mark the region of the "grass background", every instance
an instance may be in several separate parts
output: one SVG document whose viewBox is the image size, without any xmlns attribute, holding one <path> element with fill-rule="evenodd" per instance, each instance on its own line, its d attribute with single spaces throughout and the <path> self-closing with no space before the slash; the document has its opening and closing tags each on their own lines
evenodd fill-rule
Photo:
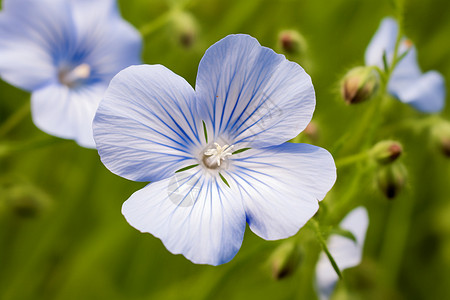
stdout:
<svg viewBox="0 0 450 300">
<path fill-rule="evenodd" d="M 268 262 L 269 256 L 281 242 L 265 242 L 247 229 L 242 249 L 230 263 L 216 267 L 193 264 L 180 255 L 171 255 L 157 238 L 139 232 L 127 224 L 120 212 L 122 203 L 135 191 L 146 184 L 128 181 L 112 174 L 102 165 L 95 150 L 81 148 L 73 142 L 49 137 L 34 126 L 28 112 L 21 122 L 0 139 L 0 299 L 299 299 L 316 299 L 313 283 L 314 267 L 320 248 L 309 229 L 303 228 L 298 235 L 303 247 L 307 250 L 297 271 L 283 280 L 273 280 Z M 257 38 L 262 45 L 276 49 L 279 30 L 296 29 L 306 38 L 307 46 L 304 55 L 289 57 L 302 65 L 311 76 L 316 89 L 317 103 L 314 119 L 320 130 L 320 138 L 314 143 L 330 150 L 336 159 L 365 150 L 355 147 L 343 153 L 333 151 L 340 137 L 349 136 L 349 142 L 362 123 L 372 122 L 363 118 L 374 103 L 369 102 L 349 107 L 339 98 L 339 80 L 349 68 L 363 64 L 364 51 L 383 17 L 396 14 L 391 1 L 360 0 L 272 1 L 267 0 L 191 1 L 184 8 L 196 24 L 195 41 L 188 49 L 180 43 L 180 28 L 187 29 L 190 23 L 182 23 L 177 27 L 172 19 L 166 17 L 175 1 L 137 0 L 119 1 L 123 17 L 139 29 L 149 22 L 156 26 L 144 37 L 143 62 L 150 64 L 163 64 L 194 85 L 199 60 L 209 46 L 228 34 L 247 33 Z M 392 99 L 382 117 L 382 126 L 376 129 L 376 139 L 397 139 L 404 145 L 405 153 L 401 159 L 408 169 L 408 184 L 398 197 L 388 202 L 374 185 L 375 169 L 364 164 L 356 164 L 338 169 L 338 182 L 324 201 L 325 208 L 332 211 L 342 200 L 354 206 L 362 204 L 368 207 L 370 220 L 362 265 L 345 271 L 334 297 L 338 299 L 446 299 L 450 297 L 450 176 L 449 159 L 440 154 L 427 130 L 418 131 L 411 127 L 400 126 L 403 120 L 419 123 L 427 117 Z M 405 32 L 417 46 L 422 70 L 437 69 L 450 82 L 449 38 L 450 34 L 450 2 L 442 0 L 410 0 L 405 3 Z M 17 111 L 28 105 L 30 95 L 0 80 L 0 125 Z M 449 120 L 448 104 L 441 115 Z"/>
</svg>

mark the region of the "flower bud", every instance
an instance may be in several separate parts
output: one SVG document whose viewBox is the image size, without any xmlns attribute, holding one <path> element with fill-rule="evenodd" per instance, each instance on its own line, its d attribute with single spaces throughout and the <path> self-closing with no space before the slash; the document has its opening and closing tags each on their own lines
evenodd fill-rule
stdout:
<svg viewBox="0 0 450 300">
<path fill-rule="evenodd" d="M 395 198 L 405 185 L 407 176 L 407 171 L 404 165 L 398 162 L 382 166 L 377 172 L 377 184 L 379 188 L 388 199 L 392 199 Z"/>
<path fill-rule="evenodd" d="M 378 74 L 373 67 L 360 67 L 362 66 L 351 69 L 344 77 L 341 87 L 341 93 L 343 98 L 347 104 L 354 104 L 366 101 L 374 97 L 378 89 L 380 81 Z"/>
<path fill-rule="evenodd" d="M 26 184 L 12 185 L 6 188 L 2 191 L 6 206 L 7 209 L 19 217 L 26 218 L 30 218 L 34 217 L 38 215 L 49 206 L 50 201 L 48 197 L 39 190 L 33 187 Z"/>
<path fill-rule="evenodd" d="M 306 51 L 307 45 L 306 47 L 306 42 L 302 35 L 298 31 L 294 30 L 284 30 L 279 33 L 278 38 L 278 47 L 280 51 L 286 54 L 298 54 L 302 55 Z"/>
<path fill-rule="evenodd" d="M 173 29 L 175 32 L 175 37 L 178 43 L 182 46 L 186 48 L 190 48 L 195 42 L 197 38 L 198 32 L 198 27 L 197 22 L 193 15 L 187 12 L 181 11 L 174 14 L 173 21 Z"/>
<path fill-rule="evenodd" d="M 382 141 L 378 143 L 372 148 L 371 153 L 374 159 L 380 164 L 388 164 L 394 162 L 402 153 L 402 148 L 401 144 L 395 141 L 389 140 L 385 140 L 387 141 Z"/>
<path fill-rule="evenodd" d="M 442 121 L 434 126 L 432 129 L 431 134 L 432 134 L 432 138 L 437 147 L 446 157 L 450 157 L 450 123 L 446 121 Z"/>
<path fill-rule="evenodd" d="M 272 270 L 272 277 L 277 280 L 282 279 L 291 275 L 296 271 L 298 267 L 301 260 L 302 255 L 301 250 L 298 244 L 292 241 L 286 241 L 276 248 L 270 258 L 270 263 Z"/>
<path fill-rule="evenodd" d="M 313 121 L 311 121 L 303 131 L 303 132 L 309 139 L 309 140 L 314 142 L 318 140 L 319 138 L 319 130 L 317 124 Z"/>
</svg>

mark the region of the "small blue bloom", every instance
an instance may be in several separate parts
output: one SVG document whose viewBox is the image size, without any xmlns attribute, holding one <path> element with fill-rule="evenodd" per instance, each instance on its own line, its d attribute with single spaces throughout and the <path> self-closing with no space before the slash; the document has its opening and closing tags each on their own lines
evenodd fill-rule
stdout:
<svg viewBox="0 0 450 300">
<path fill-rule="evenodd" d="M 409 39 L 403 38 L 400 44 L 398 54 L 399 57 L 408 51 L 405 57 L 396 66 L 392 74 L 388 84 L 388 92 L 403 102 L 409 104 L 419 111 L 430 113 L 439 112 L 444 108 L 446 94 L 444 77 L 439 73 L 435 71 L 422 73 L 418 65 L 416 49 Z M 385 52 L 389 65 L 392 61 L 398 32 L 398 24 L 393 18 L 386 18 L 382 20 L 379 28 L 366 49 L 365 58 L 366 65 L 374 65 L 383 69 L 383 55 Z"/>
<path fill-rule="evenodd" d="M 364 243 L 369 220 L 367 210 L 363 207 L 358 207 L 353 210 L 344 218 L 340 224 L 340 228 L 349 231 L 355 238 L 356 242 L 350 238 L 338 235 L 332 235 L 329 239 L 327 245 L 329 251 L 333 257 L 340 270 L 342 270 L 356 266 L 361 262 Z M 320 299 L 323 300 L 329 299 L 333 291 L 338 280 L 338 276 L 332 266 L 327 256 L 322 252 L 316 267 L 316 283 Z"/>
<path fill-rule="evenodd" d="M 87 147 L 95 147 L 92 131 L 92 121 L 99 103 L 112 77 L 125 67 L 140 63 L 141 38 L 138 32 L 120 17 L 115 0 L 2 0 L 3 9 L 0 13 L 0 74 L 3 79 L 13 85 L 32 92 L 31 104 L 33 121 L 43 131 L 62 138 L 74 139 L 81 145 Z"/>
<path fill-rule="evenodd" d="M 247 35 L 230 35 L 210 47 L 200 62 L 195 90 L 182 78 L 161 65 L 145 65 L 129 67 L 114 77 L 100 105 L 93 123 L 95 140 L 103 163 L 114 173 L 131 180 L 153 182 L 135 193 L 123 204 L 122 212 L 131 225 L 143 232 L 148 232 L 161 239 L 167 248 L 175 254 L 182 254 L 195 263 L 218 265 L 230 261 L 240 248 L 247 222 L 254 233 L 267 240 L 283 239 L 293 235 L 318 211 L 318 200 L 322 200 L 335 182 L 336 172 L 333 158 L 326 150 L 311 145 L 287 143 L 308 125 L 315 107 L 315 95 L 311 79 L 299 65 L 259 44 L 257 40 Z"/>
</svg>

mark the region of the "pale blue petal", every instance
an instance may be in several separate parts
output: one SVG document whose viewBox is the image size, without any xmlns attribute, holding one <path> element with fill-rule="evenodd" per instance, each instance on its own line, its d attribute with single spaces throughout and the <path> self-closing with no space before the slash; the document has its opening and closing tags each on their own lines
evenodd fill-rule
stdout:
<svg viewBox="0 0 450 300">
<path fill-rule="evenodd" d="M 407 50 L 407 53 L 396 66 L 392 74 L 388 84 L 388 92 L 403 102 L 409 104 L 418 110 L 423 112 L 432 113 L 441 111 L 444 107 L 446 94 L 444 78 L 438 72 L 432 71 L 422 75 L 419 65 L 418 66 L 416 49 L 408 39 L 403 38 L 399 45 L 398 56 L 401 57 Z M 395 20 L 391 18 L 386 18 L 382 21 L 378 30 L 369 45 L 366 51 L 366 65 L 374 65 L 383 68 L 383 53 L 386 52 L 388 63 L 392 64 L 393 55 L 398 32 L 398 26 Z"/>
<path fill-rule="evenodd" d="M 140 64 L 140 54 L 142 46 L 142 40 L 138 31 L 127 22 L 120 17 L 116 0 L 71 0 L 71 6 L 74 20 L 78 36 L 78 47 L 77 51 L 78 55 L 82 56 L 83 63 L 87 63 L 92 67 L 93 73 L 91 77 L 109 81 L 116 74 L 121 70 L 131 65 Z"/>
<path fill-rule="evenodd" d="M 31 100 L 33 122 L 43 131 L 58 137 L 72 139 L 76 140 L 81 146 L 89 148 L 95 148 L 95 143 L 93 139 L 92 122 L 98 105 L 106 88 L 104 84 L 84 86 L 76 89 L 71 89 L 66 86 L 58 84 L 52 84 L 33 92 Z"/>
<path fill-rule="evenodd" d="M 364 245 L 365 237 L 369 221 L 366 209 L 362 207 L 358 207 L 350 212 L 343 220 L 340 224 L 341 229 L 347 230 L 353 234 L 356 240 L 356 243 L 351 239 L 338 235 L 332 235 L 328 242 L 328 249 L 336 262 L 340 270 L 343 270 L 358 265 L 362 258 L 362 250 Z M 338 280 L 338 276 L 332 266 L 327 256 L 323 252 L 316 267 L 316 282 L 319 294 L 321 300 L 329 299 Z"/>
<path fill-rule="evenodd" d="M 260 46 L 257 40 L 247 35 L 229 35 L 216 43 L 207 50 L 199 65 L 196 86 L 199 111 L 214 139 L 221 137 L 228 139 L 234 143 L 249 143 L 254 147 L 276 145 L 284 142 L 294 137 L 307 126 L 312 116 L 315 105 L 315 98 L 314 89 L 310 78 L 298 64 L 289 61 L 282 55 L 277 54 L 268 48 Z"/>
<path fill-rule="evenodd" d="M 172 176 L 175 171 L 183 167 L 197 163 L 193 154 L 200 146 L 199 133 L 203 126 L 195 120 L 195 93 L 191 86 L 181 77 L 164 67 L 159 65 L 130 66 L 114 77 L 100 105 L 93 124 L 94 130 L 94 136 L 100 156 L 106 167 L 116 174 L 131 180 L 140 181 L 155 181 Z"/>
<path fill-rule="evenodd" d="M 435 71 L 429 71 L 415 78 L 395 76 L 389 83 L 389 92 L 403 102 L 409 104 L 420 111 L 428 113 L 433 113 L 441 111 L 445 104 L 446 92 L 445 81 L 442 75 Z"/>
<path fill-rule="evenodd" d="M 142 232 L 148 232 L 161 239 L 168 250 L 175 254 L 182 254 L 194 263 L 216 265 L 225 263 L 232 259 L 240 248 L 243 238 L 245 227 L 245 215 L 242 203 L 238 198 L 220 179 L 206 176 L 198 166 L 197 168 L 178 173 L 174 177 L 155 182 L 136 192 L 125 202 L 122 208 L 122 212 L 129 223 L 134 227 Z"/>
<path fill-rule="evenodd" d="M 3 2 L 4 8 L 0 15 L 0 74 L 4 80 L 23 89 L 32 91 L 52 81 L 56 81 L 58 72 L 54 64 L 61 57 L 72 51 L 76 36 L 69 8 L 65 1 L 51 0 L 38 1 L 32 0 L 11 0 Z"/>
<path fill-rule="evenodd" d="M 398 78 L 414 78 L 419 77 L 422 73 L 418 64 L 417 56 L 417 52 L 415 46 L 411 45 L 409 40 L 405 39 L 400 43 L 399 50 L 399 58 L 405 52 L 407 51 L 407 53 L 397 64 L 391 76 L 390 82 Z"/>
<path fill-rule="evenodd" d="M 264 239 L 271 240 L 286 238 L 295 234 L 316 212 L 318 208 L 318 201 L 323 199 L 336 180 L 336 170 L 334 161 L 330 153 L 321 148 L 305 144 L 286 143 L 281 145 L 260 149 L 252 149 L 230 157 L 233 168 L 223 174 L 233 190 L 237 188 L 244 203 L 248 223 L 252 231 Z"/>
<path fill-rule="evenodd" d="M 386 51 L 387 58 L 391 61 L 395 47 L 398 31 L 398 25 L 396 21 L 392 18 L 387 17 L 383 19 L 377 31 L 370 42 L 366 50 L 365 55 L 365 65 L 374 65 L 379 67 L 383 69 L 383 55 Z"/>
</svg>

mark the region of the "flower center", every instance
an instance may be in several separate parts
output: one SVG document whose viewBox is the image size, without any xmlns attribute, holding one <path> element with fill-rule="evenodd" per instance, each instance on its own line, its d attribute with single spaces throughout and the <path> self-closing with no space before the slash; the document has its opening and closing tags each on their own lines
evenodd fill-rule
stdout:
<svg viewBox="0 0 450 300">
<path fill-rule="evenodd" d="M 228 146 L 230 145 L 224 145 L 222 148 L 217 142 L 213 144 L 217 147 L 208 149 L 204 152 L 203 161 L 204 165 L 209 168 L 212 169 L 217 169 L 221 164 L 227 157 L 232 155 L 232 150 L 234 146 L 234 145 Z"/>
<path fill-rule="evenodd" d="M 59 73 L 59 81 L 63 84 L 69 87 L 73 87 L 79 84 L 90 76 L 91 72 L 91 69 L 89 65 L 85 63 L 83 63 L 71 69 L 65 68 L 61 69 Z"/>
</svg>

